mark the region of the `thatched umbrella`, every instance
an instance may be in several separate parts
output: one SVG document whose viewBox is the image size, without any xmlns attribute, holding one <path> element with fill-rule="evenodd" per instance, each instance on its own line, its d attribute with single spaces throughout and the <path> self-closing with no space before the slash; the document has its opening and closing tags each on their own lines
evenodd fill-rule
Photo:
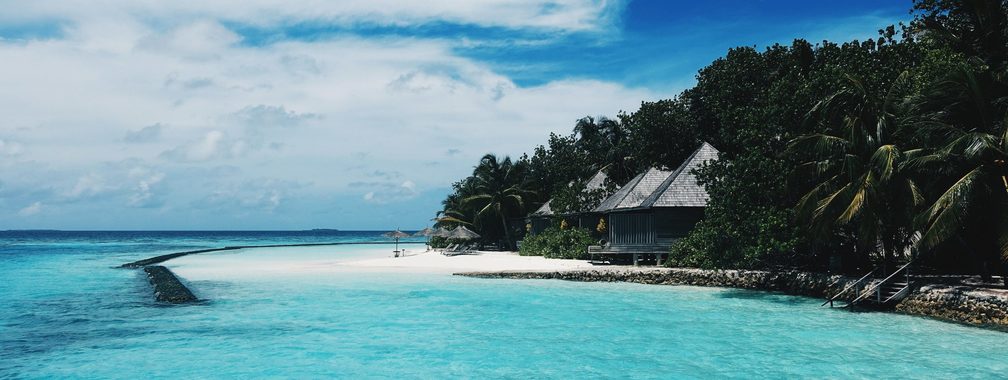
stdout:
<svg viewBox="0 0 1008 380">
<path fill-rule="evenodd" d="M 463 226 L 459 226 L 450 232 L 450 238 L 465 240 L 477 239 L 481 236 L 475 232 L 470 230 Z"/>
<path fill-rule="evenodd" d="M 429 227 L 428 227 L 419 231 L 412 236 L 423 236 L 428 237 L 435 236 L 436 230 L 433 229 Z"/>
<path fill-rule="evenodd" d="M 398 252 L 398 243 L 400 238 L 410 237 L 411 235 L 407 233 L 403 232 L 398 229 L 397 230 L 383 234 L 383 236 L 395 239 L 395 251 Z"/>
<path fill-rule="evenodd" d="M 451 236 L 451 231 L 442 227 L 440 227 L 436 230 L 435 230 L 433 235 L 431 236 L 447 238 Z"/>
<path fill-rule="evenodd" d="M 427 227 L 423 229 L 414 234 L 413 236 L 425 236 L 426 238 L 426 245 L 428 246 L 428 250 L 430 249 L 431 237 L 437 235 L 435 235 L 437 231 L 429 227 Z"/>
</svg>

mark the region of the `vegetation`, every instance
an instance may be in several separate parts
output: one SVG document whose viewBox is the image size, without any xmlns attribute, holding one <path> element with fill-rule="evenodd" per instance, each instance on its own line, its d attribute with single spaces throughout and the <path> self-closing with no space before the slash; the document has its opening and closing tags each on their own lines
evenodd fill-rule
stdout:
<svg viewBox="0 0 1008 380">
<path fill-rule="evenodd" d="M 526 213 L 552 198 L 551 208 L 559 213 L 585 211 L 644 169 L 674 167 L 704 140 L 720 150 L 720 158 L 695 172 L 710 195 L 706 216 L 688 236 L 676 242 L 670 254 L 669 265 L 729 268 L 803 267 L 820 270 L 839 262 L 844 272 L 860 272 L 877 265 L 891 265 L 917 255 L 919 264 L 943 272 L 989 273 L 1008 270 L 1008 84 L 1008 2 L 1001 0 L 918 0 L 913 3 L 914 20 L 908 25 L 884 27 L 877 38 L 843 43 L 795 41 L 789 45 L 774 45 L 761 51 L 750 47 L 735 48 L 698 72 L 695 86 L 668 100 L 642 103 L 637 112 L 619 114 L 615 119 L 594 116 L 577 121 L 570 136 L 551 135 L 547 143 L 515 162 L 527 169 L 506 185 L 532 190 L 521 195 Z M 487 223 L 475 208 L 455 208 L 479 186 L 475 176 L 459 182 L 445 203 L 444 220 L 503 230 L 488 235 L 507 237 L 507 222 Z M 606 170 L 611 182 L 603 191 L 588 192 L 583 184 L 599 169 Z M 514 207 L 499 214 L 518 219 L 522 214 Z"/>
<path fill-rule="evenodd" d="M 594 240 L 588 230 L 575 228 L 566 228 L 550 227 L 540 233 L 533 236 L 529 236 L 524 239 L 519 254 L 526 256 L 543 256 L 547 258 L 574 259 L 587 259 L 587 246 L 594 244 Z"/>
</svg>

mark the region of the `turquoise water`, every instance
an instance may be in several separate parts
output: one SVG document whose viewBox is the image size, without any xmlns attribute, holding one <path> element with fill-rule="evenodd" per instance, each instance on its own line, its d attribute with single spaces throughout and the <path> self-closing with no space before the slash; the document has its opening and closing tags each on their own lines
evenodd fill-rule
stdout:
<svg viewBox="0 0 1008 380">
<path fill-rule="evenodd" d="M 377 235 L 366 233 L 324 237 L 191 235 L 182 236 L 14 237 L 0 233 L 0 364 L 0 378 L 274 377 L 413 378 L 463 377 L 470 378 L 1005 378 L 1008 368 L 1002 348 L 1007 334 L 918 318 L 880 313 L 850 313 L 818 307 L 820 300 L 767 293 L 713 288 L 473 279 L 434 274 L 374 273 L 336 273 L 279 277 L 243 276 L 237 272 L 217 278 L 202 275 L 189 281 L 194 291 L 207 302 L 188 306 L 164 306 L 152 302 L 149 285 L 139 271 L 110 268 L 124 262 L 174 250 L 223 245 L 220 241 L 252 243 L 301 241 L 368 240 Z M 354 249 L 340 248 L 314 252 L 311 256 L 353 256 Z"/>
</svg>

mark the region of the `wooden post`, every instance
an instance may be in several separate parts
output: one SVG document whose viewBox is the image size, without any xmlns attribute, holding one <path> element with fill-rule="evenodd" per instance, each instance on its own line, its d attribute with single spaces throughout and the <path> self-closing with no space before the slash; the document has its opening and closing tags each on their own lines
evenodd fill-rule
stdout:
<svg viewBox="0 0 1008 380">
<path fill-rule="evenodd" d="M 633 264 L 634 266 L 638 266 L 639 263 L 638 262 L 639 254 L 637 253 L 633 253 Z"/>
</svg>

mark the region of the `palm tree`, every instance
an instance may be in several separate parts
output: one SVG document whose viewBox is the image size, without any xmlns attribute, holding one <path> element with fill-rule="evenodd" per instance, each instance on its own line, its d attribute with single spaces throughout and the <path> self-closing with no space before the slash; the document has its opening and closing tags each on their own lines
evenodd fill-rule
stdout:
<svg viewBox="0 0 1008 380">
<path fill-rule="evenodd" d="M 797 168 L 794 178 L 800 182 L 807 181 L 814 185 L 801 197 L 796 206 L 796 216 L 815 234 L 825 234 L 840 226 L 852 229 L 860 248 L 872 250 L 881 247 L 884 268 L 909 245 L 913 230 L 910 223 L 912 212 L 923 200 L 920 190 L 904 168 L 904 161 L 920 153 L 901 149 L 898 144 L 906 127 L 912 123 L 910 104 L 900 94 L 909 76 L 904 72 L 882 96 L 878 96 L 865 86 L 861 80 L 848 76 L 841 90 L 816 104 L 807 116 L 807 120 L 824 126 L 824 131 L 799 137 L 789 143 L 788 154 L 807 159 Z"/>
<path fill-rule="evenodd" d="M 437 212 L 435 218 L 435 227 L 454 227 L 460 225 L 472 225 L 472 215 L 470 215 L 470 209 L 466 208 L 462 201 L 461 196 L 457 193 L 452 193 L 447 196 L 445 200 L 442 201 L 443 209 Z"/>
<path fill-rule="evenodd" d="M 514 164 L 508 156 L 501 160 L 493 154 L 487 154 L 481 159 L 480 163 L 475 169 L 473 175 L 475 182 L 476 194 L 465 198 L 462 203 L 476 210 L 475 216 L 481 218 L 496 216 L 500 218 L 501 223 L 508 248 L 513 248 L 513 242 L 510 229 L 507 220 L 507 216 L 524 213 L 525 197 L 531 193 L 523 187 L 525 180 L 525 166 L 519 162 Z"/>
<path fill-rule="evenodd" d="M 635 174 L 630 166 L 630 156 L 626 142 L 628 135 L 626 128 L 618 121 L 604 117 L 595 118 L 585 117 L 577 121 L 574 131 L 578 136 L 577 147 L 588 154 L 588 160 L 593 164 L 589 171 L 593 174 L 599 170 L 605 169 L 608 176 L 615 182 L 621 184 L 627 181 Z"/>
<path fill-rule="evenodd" d="M 994 243 L 1004 259 L 1008 259 L 1008 145 L 1008 85 L 989 70 L 976 71 L 965 65 L 945 79 L 935 84 L 925 95 L 921 108 L 930 111 L 935 123 L 920 133 L 922 140 L 933 141 L 938 148 L 921 157 L 912 160 L 912 164 L 939 186 L 939 195 L 919 218 L 923 229 L 921 248 L 929 250 L 966 232 L 972 232 L 974 237 Z"/>
</svg>

